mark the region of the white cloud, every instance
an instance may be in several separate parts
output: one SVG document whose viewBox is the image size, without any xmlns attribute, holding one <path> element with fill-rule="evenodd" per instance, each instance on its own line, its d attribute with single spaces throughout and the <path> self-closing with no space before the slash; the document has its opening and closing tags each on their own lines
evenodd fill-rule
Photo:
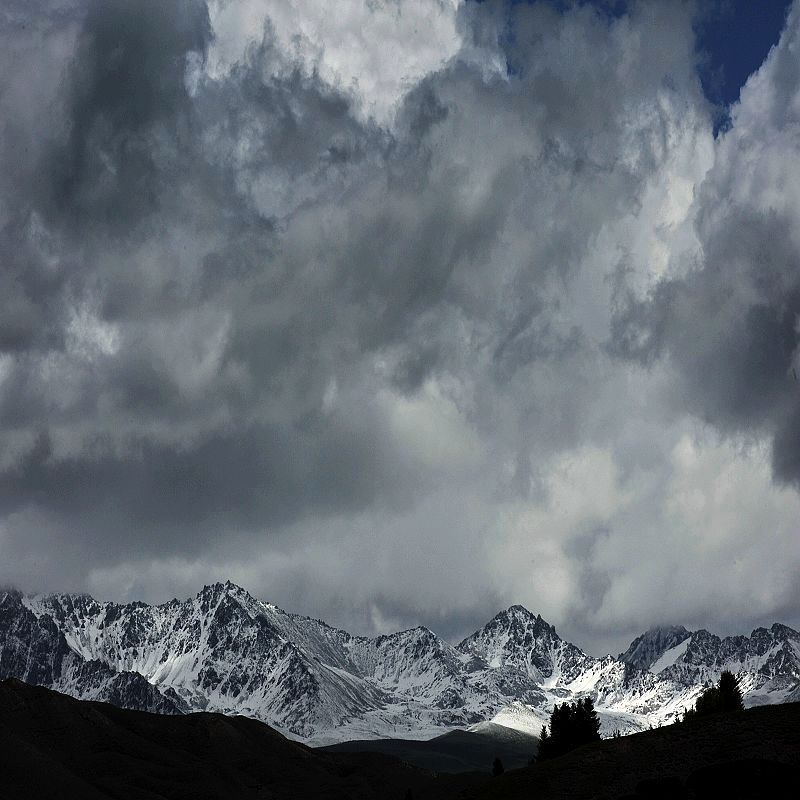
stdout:
<svg viewBox="0 0 800 800">
<path fill-rule="evenodd" d="M 391 123 L 397 104 L 405 93 L 427 74 L 437 69 L 458 51 L 462 43 L 458 22 L 458 12 L 463 0 L 339 0 L 334 4 L 296 0 L 212 0 L 210 7 L 215 39 L 209 61 L 210 74 L 219 75 L 243 58 L 248 47 L 261 41 L 266 25 L 270 25 L 275 44 L 286 67 L 298 66 L 306 74 L 317 73 L 326 82 L 353 96 L 358 101 L 361 114 L 374 117 L 382 124 Z"/>
</svg>

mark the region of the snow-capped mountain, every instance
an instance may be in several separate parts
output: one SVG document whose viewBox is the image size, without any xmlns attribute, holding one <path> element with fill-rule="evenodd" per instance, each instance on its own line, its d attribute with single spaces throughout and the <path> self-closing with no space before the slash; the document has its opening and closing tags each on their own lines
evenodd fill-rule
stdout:
<svg viewBox="0 0 800 800">
<path fill-rule="evenodd" d="M 705 631 L 690 632 L 682 628 L 654 629 L 637 638 L 621 657 L 594 658 L 559 637 L 554 627 L 521 606 L 512 606 L 454 647 L 424 626 L 376 638 L 355 636 L 317 620 L 286 612 L 229 583 L 206 586 L 196 597 L 156 606 L 99 602 L 86 595 L 25 596 L 15 591 L 0 591 L 0 677 L 17 677 L 85 699 L 102 699 L 124 707 L 167 713 L 208 710 L 249 715 L 264 721 L 291 736 L 315 744 L 385 736 L 427 738 L 452 728 L 498 724 L 538 734 L 555 703 L 588 695 L 594 699 L 605 732 L 628 732 L 671 721 L 694 702 L 704 685 L 729 668 L 740 675 L 748 704 L 783 701 L 800 695 L 800 634 L 783 625 L 757 630 L 750 636 L 719 638 Z"/>
<path fill-rule="evenodd" d="M 63 632 L 50 616 L 36 614 L 24 604 L 24 598 L 19 592 L 7 591 L 0 593 L 0 678 L 16 677 L 29 683 L 43 685 L 81 699 L 105 701 L 123 707 L 168 714 L 182 713 L 190 709 L 170 688 L 161 689 L 150 682 L 138 671 L 117 670 L 100 660 L 85 658 L 68 644 Z"/>
<path fill-rule="evenodd" d="M 757 705 L 784 701 L 797 690 L 800 682 L 800 633 L 784 625 L 774 624 L 770 629 L 756 628 L 750 636 L 733 636 L 721 638 L 704 630 L 690 632 L 682 628 L 654 629 L 637 638 L 620 658 L 636 670 L 657 675 L 660 680 L 689 688 L 714 682 L 724 669 L 739 674 L 747 705 Z"/>
<path fill-rule="evenodd" d="M 663 656 L 688 639 L 692 634 L 682 626 L 673 627 L 657 627 L 649 630 L 634 640 L 625 652 L 619 655 L 619 659 L 623 661 L 635 671 L 650 670 L 657 674 L 660 670 L 657 665 L 651 670 Z"/>
</svg>

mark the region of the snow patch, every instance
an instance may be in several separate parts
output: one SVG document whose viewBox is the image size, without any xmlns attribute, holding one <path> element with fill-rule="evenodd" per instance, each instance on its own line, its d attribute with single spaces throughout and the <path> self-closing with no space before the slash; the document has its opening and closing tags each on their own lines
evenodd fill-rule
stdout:
<svg viewBox="0 0 800 800">
<path fill-rule="evenodd" d="M 657 674 L 666 668 L 676 663 L 685 653 L 691 640 L 691 636 L 679 644 L 665 652 L 650 668 L 650 673 Z"/>
</svg>

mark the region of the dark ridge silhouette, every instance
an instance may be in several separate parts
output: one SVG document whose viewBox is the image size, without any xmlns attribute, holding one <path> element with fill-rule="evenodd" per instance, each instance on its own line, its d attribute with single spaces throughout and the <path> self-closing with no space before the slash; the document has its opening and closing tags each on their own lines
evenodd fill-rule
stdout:
<svg viewBox="0 0 800 800">
<path fill-rule="evenodd" d="M 582 746 L 562 756 L 518 770 L 511 771 L 465 793 L 464 798 L 507 800 L 590 800 L 711 800 L 718 797 L 728 800 L 762 800 L 766 798 L 794 796 L 800 783 L 800 702 L 710 715 L 692 724 L 677 724 L 624 737 L 608 739 Z"/>
<path fill-rule="evenodd" d="M 250 718 L 209 713 L 169 716 L 121 709 L 106 703 L 79 701 L 46 688 L 32 686 L 15 679 L 0 681 L 0 798 L 18 800 L 110 800 L 249 800 L 253 798 L 321 798 L 361 800 L 448 798 L 491 777 L 488 764 L 485 775 L 439 776 L 380 753 L 322 753 L 286 738 L 264 724 Z"/>
<path fill-rule="evenodd" d="M 318 749 L 328 752 L 377 752 L 391 755 L 416 766 L 436 772 L 460 773 L 469 771 L 488 772 L 492 769 L 494 759 L 499 758 L 506 769 L 516 769 L 527 765 L 537 748 L 537 737 L 490 724 L 479 732 L 459 730 L 446 733 L 429 740 L 388 739 L 368 740 L 356 740 L 339 743 Z"/>
<path fill-rule="evenodd" d="M 0 683 L 0 798 L 18 800 L 110 800 L 229 800 L 317 798 L 335 800 L 433 800 L 528 799 L 615 800 L 722 798 L 744 800 L 791 796 L 800 782 L 800 702 L 710 715 L 694 724 L 680 724 L 619 738 L 591 743 L 544 762 L 492 776 L 491 761 L 479 772 L 437 775 L 381 753 L 325 753 L 289 740 L 260 722 L 247 718 L 205 713 L 171 716 L 126 710 L 104 703 L 82 701 L 12 679 Z"/>
</svg>

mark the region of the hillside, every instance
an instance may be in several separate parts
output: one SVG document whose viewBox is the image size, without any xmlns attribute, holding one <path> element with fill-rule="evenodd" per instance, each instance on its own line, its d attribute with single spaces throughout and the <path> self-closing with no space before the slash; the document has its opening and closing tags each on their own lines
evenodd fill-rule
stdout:
<svg viewBox="0 0 800 800">
<path fill-rule="evenodd" d="M 332 798 L 339 800 L 402 800 L 410 789 L 414 800 L 514 800 L 518 798 L 589 800 L 651 798 L 753 800 L 780 795 L 781 787 L 800 785 L 800 703 L 757 708 L 595 743 L 543 764 L 507 772 L 497 779 L 484 772 L 437 775 L 380 752 L 336 753 L 317 750 L 287 739 L 261 722 L 243 717 L 208 713 L 166 715 L 120 709 L 107 703 L 83 701 L 12 679 L 0 682 L 0 750 L 4 763 L 0 775 L 0 798 L 71 800 L 194 800 Z M 451 736 L 435 748 L 464 747 Z"/>
<path fill-rule="evenodd" d="M 485 772 L 489 770 L 495 758 L 499 756 L 506 769 L 515 769 L 527 766 L 538 747 L 538 739 L 518 731 L 487 723 L 480 731 L 455 730 L 425 741 L 402 739 L 357 740 L 339 743 L 320 749 L 329 752 L 353 753 L 364 752 L 382 753 L 394 756 L 415 766 L 437 772 L 458 773 L 469 771 Z"/>
<path fill-rule="evenodd" d="M 438 777 L 383 754 L 324 754 L 287 739 L 261 722 L 239 716 L 229 717 L 218 714 L 161 715 L 121 709 L 106 703 L 79 701 L 59 693 L 12 679 L 0 682 L 0 750 L 3 766 L 0 770 L 0 798 L 19 800 L 111 800 L 248 800 L 252 798 L 329 798 L 359 800 L 401 800 L 411 788 L 414 797 L 452 797 L 464 786 L 465 780 Z M 464 779 L 474 785 L 476 776 Z"/>
<path fill-rule="evenodd" d="M 792 794 L 800 784 L 800 702 L 707 717 L 690 724 L 678 724 L 617 739 L 610 739 L 582 747 L 560 758 L 506 774 L 466 794 L 471 798 L 495 799 L 578 800 L 616 800 L 620 798 L 672 798 L 689 800 L 721 797 L 727 800 L 757 800 L 784 795 L 788 786 Z"/>
</svg>

